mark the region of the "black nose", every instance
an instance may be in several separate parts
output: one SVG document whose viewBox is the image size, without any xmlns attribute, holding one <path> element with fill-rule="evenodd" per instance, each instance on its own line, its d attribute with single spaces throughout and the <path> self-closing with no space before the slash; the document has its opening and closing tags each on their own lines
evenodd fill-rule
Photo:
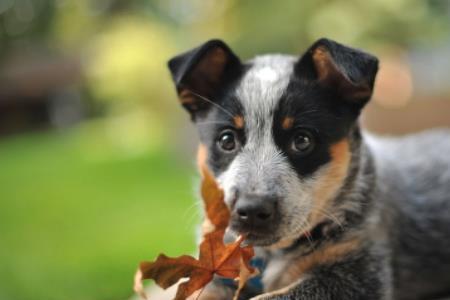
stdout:
<svg viewBox="0 0 450 300">
<path fill-rule="evenodd" d="M 248 196 L 241 197 L 238 200 L 235 207 L 236 216 L 240 222 L 246 225 L 256 226 L 267 225 L 266 223 L 271 221 L 273 218 L 275 213 L 276 197 L 271 196 L 267 196 L 247 195 Z"/>
</svg>

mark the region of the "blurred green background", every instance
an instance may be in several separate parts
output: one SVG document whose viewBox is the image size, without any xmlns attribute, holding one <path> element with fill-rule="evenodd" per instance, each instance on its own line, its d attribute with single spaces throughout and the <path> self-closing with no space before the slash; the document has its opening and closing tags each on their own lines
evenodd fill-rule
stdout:
<svg viewBox="0 0 450 300">
<path fill-rule="evenodd" d="M 0 299 L 23 300 L 82 299 L 126 299 L 131 296 L 133 275 L 139 261 L 153 259 L 160 251 L 172 256 L 193 252 L 195 248 L 195 227 L 201 215 L 195 200 L 197 177 L 193 160 L 197 136 L 189 124 L 188 116 L 179 108 L 166 65 L 168 58 L 212 38 L 222 38 L 244 59 L 267 52 L 299 54 L 315 40 L 324 36 L 374 52 L 382 61 L 374 97 L 362 119 L 367 128 L 380 133 L 401 134 L 433 127 L 450 125 L 450 2 L 446 0 L 318 0 L 312 1 L 214 0 L 0 0 Z"/>
</svg>

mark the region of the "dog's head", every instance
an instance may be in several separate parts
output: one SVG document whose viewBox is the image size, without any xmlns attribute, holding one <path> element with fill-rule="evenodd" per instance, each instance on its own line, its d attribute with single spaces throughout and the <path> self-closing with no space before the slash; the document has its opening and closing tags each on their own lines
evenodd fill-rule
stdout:
<svg viewBox="0 0 450 300">
<path fill-rule="evenodd" d="M 377 59 L 373 56 L 326 39 L 321 39 L 312 45 L 300 58 L 282 55 L 271 55 L 261 56 L 244 63 L 222 41 L 212 40 L 190 51 L 175 57 L 168 62 L 182 104 L 187 110 L 198 129 L 202 150 L 205 154 L 204 162 L 212 172 L 225 193 L 225 200 L 231 211 L 231 229 L 238 233 L 245 233 L 252 244 L 265 246 L 278 244 L 300 237 L 305 230 L 318 223 L 324 211 L 342 187 L 348 172 L 351 155 L 349 132 L 354 125 L 362 108 L 370 98 L 378 65 Z"/>
</svg>

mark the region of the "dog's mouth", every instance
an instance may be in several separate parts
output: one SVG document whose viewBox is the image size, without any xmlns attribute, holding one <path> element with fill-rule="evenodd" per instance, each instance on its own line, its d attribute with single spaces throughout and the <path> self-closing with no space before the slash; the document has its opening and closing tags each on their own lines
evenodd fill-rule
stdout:
<svg viewBox="0 0 450 300">
<path fill-rule="evenodd" d="M 243 226 L 240 224 L 232 222 L 230 227 L 231 231 L 238 235 L 245 235 L 245 244 L 256 246 L 269 246 L 278 242 L 281 239 L 275 234 L 276 230 L 275 229 L 265 228 L 252 228 L 247 226 Z"/>
</svg>

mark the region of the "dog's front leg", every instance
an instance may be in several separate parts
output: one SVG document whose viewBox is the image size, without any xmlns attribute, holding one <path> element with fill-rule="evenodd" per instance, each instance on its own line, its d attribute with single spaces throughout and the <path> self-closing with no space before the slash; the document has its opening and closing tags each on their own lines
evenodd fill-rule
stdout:
<svg viewBox="0 0 450 300">
<path fill-rule="evenodd" d="M 251 300 L 359 300 L 391 300 L 390 273 L 386 263 L 378 257 L 374 257 L 367 251 L 362 251 L 350 255 L 334 262 L 329 261 L 325 264 L 316 266 L 312 268 L 299 279 L 293 283 L 283 288 L 251 298 Z"/>
</svg>

